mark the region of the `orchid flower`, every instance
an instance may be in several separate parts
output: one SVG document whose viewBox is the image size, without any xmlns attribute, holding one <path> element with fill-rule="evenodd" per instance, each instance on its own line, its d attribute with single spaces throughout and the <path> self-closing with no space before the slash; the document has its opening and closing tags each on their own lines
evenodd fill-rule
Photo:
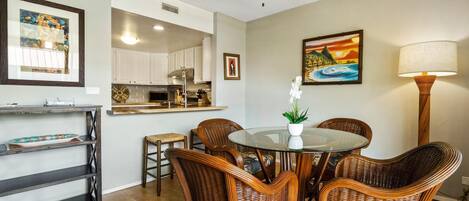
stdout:
<svg viewBox="0 0 469 201">
<path fill-rule="evenodd" d="M 292 81 L 291 86 L 290 93 L 290 97 L 289 101 L 292 106 L 292 111 L 283 113 L 283 117 L 284 115 L 289 121 L 291 123 L 295 124 L 300 123 L 308 119 L 307 114 L 308 110 L 304 111 L 300 113 L 298 104 L 298 100 L 301 98 L 302 92 L 300 88 L 300 87 L 302 83 L 302 76 L 298 76 Z"/>
<path fill-rule="evenodd" d="M 299 100 L 301 98 L 302 92 L 300 89 L 301 83 L 302 81 L 302 77 L 300 76 L 298 76 L 295 78 L 296 79 L 292 81 L 290 93 L 290 103 L 292 104 L 295 100 Z"/>
</svg>

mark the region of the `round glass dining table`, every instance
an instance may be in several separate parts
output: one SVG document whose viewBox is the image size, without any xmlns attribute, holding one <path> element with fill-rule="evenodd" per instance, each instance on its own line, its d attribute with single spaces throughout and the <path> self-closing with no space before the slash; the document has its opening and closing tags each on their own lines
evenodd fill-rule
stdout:
<svg viewBox="0 0 469 201">
<path fill-rule="evenodd" d="M 311 181 L 312 187 L 309 189 L 317 189 L 332 152 L 333 153 L 349 151 L 365 147 L 370 142 L 365 137 L 352 133 L 337 130 L 317 128 L 305 128 L 303 132 L 300 136 L 291 136 L 286 128 L 277 127 L 279 128 L 255 128 L 236 131 L 232 133 L 228 136 L 230 141 L 241 146 L 249 147 L 258 150 L 263 150 L 280 152 L 281 171 L 293 171 L 297 174 L 299 183 L 299 187 L 298 200 L 304 201 L 307 190 L 307 184 Z M 318 164 L 314 170 L 312 170 L 313 164 L 314 153 L 322 153 Z M 292 162 L 290 157 L 290 153 L 296 153 L 296 165 L 294 170 L 292 167 Z M 263 167 L 264 175 L 268 175 L 264 166 L 261 162 L 261 167 Z M 272 179 L 266 178 L 268 182 Z M 257 151 L 258 155 L 261 152 Z"/>
</svg>

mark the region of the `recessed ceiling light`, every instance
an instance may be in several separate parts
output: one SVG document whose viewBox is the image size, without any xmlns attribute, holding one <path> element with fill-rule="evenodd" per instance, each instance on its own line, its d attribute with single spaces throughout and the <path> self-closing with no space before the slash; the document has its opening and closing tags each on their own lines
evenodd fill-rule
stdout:
<svg viewBox="0 0 469 201">
<path fill-rule="evenodd" d="M 153 29 L 159 31 L 163 31 L 164 29 L 165 28 L 161 25 L 155 25 L 154 24 Z"/>
<path fill-rule="evenodd" d="M 139 39 L 137 37 L 129 35 L 130 34 L 126 34 L 126 35 L 121 36 L 122 43 L 123 42 L 126 44 L 130 45 L 134 45 L 138 43 L 139 41 Z"/>
</svg>

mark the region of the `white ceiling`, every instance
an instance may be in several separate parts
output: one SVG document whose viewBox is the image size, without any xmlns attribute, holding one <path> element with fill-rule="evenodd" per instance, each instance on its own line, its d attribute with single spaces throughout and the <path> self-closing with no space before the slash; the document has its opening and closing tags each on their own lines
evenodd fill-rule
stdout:
<svg viewBox="0 0 469 201">
<path fill-rule="evenodd" d="M 129 49 L 139 51 L 158 53 L 166 53 L 191 47 L 201 45 L 203 38 L 209 35 L 203 32 L 191 29 L 177 25 L 165 22 L 139 15 L 113 8 L 112 11 L 112 47 L 117 48 Z M 135 45 L 128 45 L 123 43 L 119 38 L 124 34 L 128 34 L 138 38 L 140 41 Z M 163 31 L 157 31 L 153 30 L 153 26 L 158 24 L 164 26 L 165 30 Z"/>
<path fill-rule="evenodd" d="M 319 1 L 320 0 L 181 0 L 181 1 L 212 12 L 219 12 L 233 17 L 246 22 L 270 15 L 306 4 Z M 264 7 L 262 7 L 262 2 L 266 3 Z"/>
</svg>

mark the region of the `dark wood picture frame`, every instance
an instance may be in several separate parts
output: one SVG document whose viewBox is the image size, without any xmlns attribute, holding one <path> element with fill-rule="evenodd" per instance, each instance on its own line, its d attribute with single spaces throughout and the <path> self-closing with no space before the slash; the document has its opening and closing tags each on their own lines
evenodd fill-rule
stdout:
<svg viewBox="0 0 469 201">
<path fill-rule="evenodd" d="M 240 56 L 239 54 L 225 53 L 223 54 L 224 66 L 224 79 L 227 80 L 239 80 L 241 79 L 240 64 Z M 236 68 L 237 72 L 238 72 L 238 76 L 236 77 L 230 77 L 228 76 L 227 65 L 228 65 L 226 61 L 227 59 L 227 57 L 236 57 L 237 59 L 237 64 L 238 64 Z"/>
<path fill-rule="evenodd" d="M 354 84 L 361 84 L 362 82 L 363 60 L 363 39 L 364 31 L 362 30 L 358 30 L 354 31 L 346 32 L 341 33 L 328 35 L 317 37 L 305 39 L 303 40 L 302 51 L 302 75 L 303 85 L 333 85 Z M 305 56 L 306 43 L 312 41 L 338 37 L 350 35 L 355 35 L 353 34 L 358 34 L 359 36 L 359 40 L 358 71 L 358 80 L 348 81 L 340 81 L 320 82 L 305 82 L 306 61 Z"/>
<path fill-rule="evenodd" d="M 7 25 L 8 18 L 8 0 L 1 0 L 0 3 L 0 84 L 5 85 L 27 85 L 50 86 L 78 87 L 84 87 L 85 83 L 85 37 L 85 12 L 84 10 L 68 6 L 47 1 L 43 0 L 20 0 L 27 2 L 63 10 L 71 12 L 78 14 L 78 23 L 79 45 L 78 49 L 79 55 L 79 77 L 78 82 L 51 81 L 33 80 L 28 80 L 8 79 L 8 23 Z"/>
</svg>

